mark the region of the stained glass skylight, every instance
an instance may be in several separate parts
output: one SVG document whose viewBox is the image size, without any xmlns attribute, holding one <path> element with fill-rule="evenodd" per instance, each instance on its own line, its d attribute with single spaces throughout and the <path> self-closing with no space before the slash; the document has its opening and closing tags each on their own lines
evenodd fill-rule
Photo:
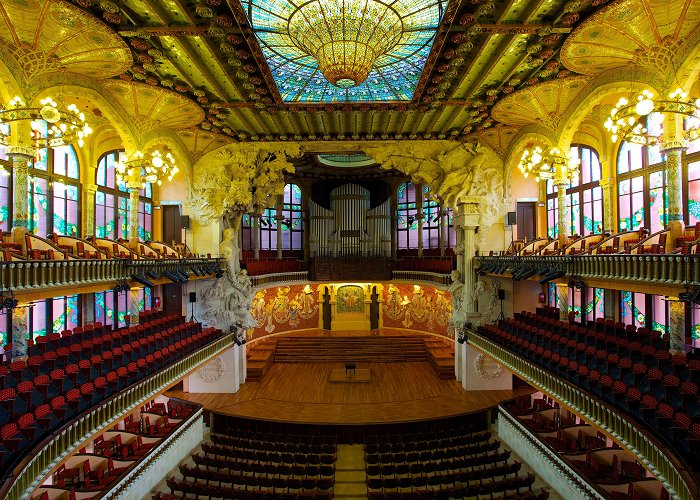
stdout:
<svg viewBox="0 0 700 500">
<path fill-rule="evenodd" d="M 358 85 L 350 88 L 341 88 L 330 83 L 320 71 L 316 59 L 305 53 L 294 43 L 289 33 L 289 19 L 305 4 L 294 0 L 242 0 L 242 4 L 259 42 L 284 102 L 361 102 L 406 101 L 411 99 L 431 48 L 446 2 L 442 0 L 388 0 L 384 4 L 400 18 L 403 32 L 397 43 L 385 54 L 378 56 L 366 80 Z M 347 3 L 361 0 L 343 0 Z"/>
</svg>

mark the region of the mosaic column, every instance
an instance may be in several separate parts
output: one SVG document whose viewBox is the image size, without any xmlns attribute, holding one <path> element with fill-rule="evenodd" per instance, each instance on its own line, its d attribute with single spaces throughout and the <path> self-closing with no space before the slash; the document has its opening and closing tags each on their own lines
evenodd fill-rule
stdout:
<svg viewBox="0 0 700 500">
<path fill-rule="evenodd" d="M 447 232 L 448 227 L 447 218 L 447 211 L 441 209 L 439 212 L 439 234 L 438 232 L 439 240 L 440 256 L 445 258 L 446 252 L 446 246 L 448 237 Z"/>
<path fill-rule="evenodd" d="M 95 236 L 95 195 L 97 191 L 97 186 L 94 184 L 83 184 L 85 217 L 84 234 L 86 236 Z"/>
<path fill-rule="evenodd" d="M 140 183 L 137 185 L 134 183 L 130 182 L 128 186 L 130 195 L 129 227 L 129 237 L 133 244 L 137 243 L 139 239 L 138 229 L 139 225 L 139 192 L 141 188 Z"/>
<path fill-rule="evenodd" d="M 82 300 L 83 320 L 83 324 L 93 324 L 95 321 L 95 297 L 93 292 L 81 294 L 79 295 Z"/>
<path fill-rule="evenodd" d="M 559 247 L 563 248 L 566 244 L 568 240 L 568 220 L 569 222 L 568 210 L 566 206 L 566 190 L 568 186 L 568 181 L 557 181 L 558 217 L 557 223 Z"/>
<path fill-rule="evenodd" d="M 140 287 L 132 287 L 129 292 L 129 306 L 130 322 L 130 326 L 139 325 L 139 293 Z"/>
<path fill-rule="evenodd" d="M 687 147 L 686 141 L 676 140 L 664 142 L 661 148 L 661 152 L 666 154 L 666 190 L 668 202 L 668 219 L 667 226 L 670 231 L 669 240 L 667 240 L 667 246 L 674 249 L 676 239 L 682 237 L 684 232 L 683 209 L 683 200 L 682 170 L 682 153 Z"/>
<path fill-rule="evenodd" d="M 253 256 L 255 259 L 259 259 L 260 251 L 260 240 L 259 235 L 260 229 L 260 214 L 255 213 L 251 214 L 252 227 L 251 231 L 252 231 Z"/>
<path fill-rule="evenodd" d="M 15 361 L 23 359 L 27 357 L 28 347 L 27 348 L 28 332 L 28 317 L 29 307 L 15 307 L 12 311 L 12 360 Z"/>
<path fill-rule="evenodd" d="M 276 211 L 275 219 L 277 224 L 276 238 L 277 254 L 277 259 L 281 260 L 283 257 L 283 236 L 282 227 L 283 229 L 282 221 L 284 220 L 283 211 L 282 196 L 277 196 Z"/>
<path fill-rule="evenodd" d="M 417 212 L 416 216 L 417 220 L 418 240 L 417 246 L 418 244 L 418 257 L 423 257 L 423 221 L 424 217 L 423 206 L 423 184 L 416 185 L 416 199 L 417 203 L 416 204 Z"/>
<path fill-rule="evenodd" d="M 619 292 L 609 289 L 604 289 L 604 317 L 607 319 L 614 319 L 616 316 L 617 318 L 615 305 L 616 296 Z"/>
<path fill-rule="evenodd" d="M 610 178 L 600 179 L 599 184 L 602 190 L 603 204 L 603 231 L 609 230 L 615 233 L 618 229 L 613 218 L 613 202 L 615 199 L 613 191 L 614 183 L 614 179 Z"/>
<path fill-rule="evenodd" d="M 677 297 L 669 297 L 670 318 L 669 339 L 670 343 L 669 350 L 672 354 L 685 354 L 685 303 L 680 301 Z"/>
<path fill-rule="evenodd" d="M 29 163 L 33 158 L 33 150 L 31 147 L 17 146 L 8 146 L 6 149 L 7 155 L 12 162 L 13 174 L 14 174 L 13 185 L 13 227 L 28 229 L 28 191 Z"/>
<path fill-rule="evenodd" d="M 569 305 L 569 286 L 566 284 L 556 284 L 557 292 L 557 303 L 560 309 L 559 318 L 562 321 L 568 321 Z"/>
</svg>

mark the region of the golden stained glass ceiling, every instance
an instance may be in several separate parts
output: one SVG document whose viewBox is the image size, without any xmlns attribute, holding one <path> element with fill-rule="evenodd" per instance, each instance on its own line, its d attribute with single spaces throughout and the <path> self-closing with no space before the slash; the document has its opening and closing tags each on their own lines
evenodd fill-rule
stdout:
<svg viewBox="0 0 700 500">
<path fill-rule="evenodd" d="M 396 0 L 384 3 L 378 0 L 313 0 L 301 3 L 294 0 L 242 0 L 243 7 L 284 102 L 352 102 L 375 101 L 409 101 L 412 97 L 429 53 L 443 10 L 443 2 L 439 0 Z"/>
<path fill-rule="evenodd" d="M 75 26 L 66 24 L 49 37 L 41 18 L 29 16 L 22 25 L 10 15 L 7 33 L 25 33 L 19 38 L 39 41 L 28 49 L 33 58 L 44 42 L 58 43 L 56 53 L 78 39 L 87 53 L 106 54 L 102 47 L 113 47 L 114 56 L 82 73 L 98 80 L 127 82 L 179 95 L 174 126 L 182 131 L 192 128 L 240 141 L 320 141 L 465 138 L 495 128 L 499 123 L 492 113 L 493 106 L 507 96 L 556 80 L 579 75 L 560 62 L 560 50 L 573 31 L 604 6 L 608 0 L 408 0 L 389 3 L 408 23 L 412 13 L 420 11 L 416 16 L 421 49 L 411 55 L 410 49 L 393 59 L 388 56 L 377 57 L 373 68 L 401 59 L 414 67 L 410 89 L 400 92 L 386 83 L 379 86 L 376 95 L 364 100 L 310 96 L 305 103 L 279 79 L 282 67 L 265 54 L 269 48 L 249 16 L 252 3 L 266 1 L 278 5 L 291 0 L 103 0 L 9 0 L 1 5 L 9 10 L 34 9 L 46 3 L 58 11 L 75 11 L 74 19 L 87 19 L 95 32 L 103 33 L 102 42 L 83 36 L 85 20 Z M 301 87 L 322 93 L 326 79 L 320 76 L 317 88 L 302 82 Z M 188 108 L 184 102 L 192 102 L 194 114 L 180 112 Z M 372 84 L 373 72 L 365 82 L 349 90 Z M 0 55 L 5 56 L 11 44 L 0 46 Z M 167 105 L 160 110 L 162 117 L 168 116 Z M 404 50 L 403 37 L 395 46 Z M 334 92 L 350 92 L 333 86 Z M 160 125 L 169 124 L 168 120 L 159 119 Z"/>
</svg>

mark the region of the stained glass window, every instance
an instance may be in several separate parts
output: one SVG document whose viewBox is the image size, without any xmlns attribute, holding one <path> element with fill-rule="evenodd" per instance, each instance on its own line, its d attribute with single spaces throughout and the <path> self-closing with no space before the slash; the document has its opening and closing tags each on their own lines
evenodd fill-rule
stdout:
<svg viewBox="0 0 700 500">
<path fill-rule="evenodd" d="M 38 336 L 42 336 L 52 332 L 47 330 L 47 313 L 46 300 L 41 300 L 31 304 L 31 306 L 28 310 L 27 326 L 30 333 L 29 338 L 34 339 Z"/>
<path fill-rule="evenodd" d="M 0 231 L 9 231 L 12 225 L 11 216 L 11 195 L 12 169 L 9 162 L 5 162 L 0 156 L 0 166 L 4 167 L 4 173 L 0 170 Z M 4 148 L 0 147 L 0 148 L 4 154 Z"/>
<path fill-rule="evenodd" d="M 351 102 L 374 101 L 409 101 L 412 97 L 431 48 L 446 2 L 438 0 L 415 0 L 391 3 L 392 7 L 402 18 L 404 32 L 398 44 L 386 54 L 377 59 L 367 79 L 358 86 L 347 89 L 337 87 L 329 83 L 320 72 L 316 60 L 296 47 L 289 35 L 288 20 L 297 7 L 289 0 L 242 0 L 243 6 L 283 100 L 287 102 Z"/>
<path fill-rule="evenodd" d="M 4 310 L 0 312 L 0 348 L 7 344 L 10 340 L 9 325 L 8 319 L 8 315 Z"/>
<path fill-rule="evenodd" d="M 646 298 L 644 293 L 635 293 L 627 291 L 621 291 L 620 294 L 621 300 L 620 321 L 626 324 L 638 327 L 645 327 L 646 323 Z"/>
<path fill-rule="evenodd" d="M 670 321 L 669 303 L 664 296 L 656 295 L 651 295 L 652 318 L 651 327 L 654 330 L 661 332 L 665 335 L 669 333 Z"/>
<path fill-rule="evenodd" d="M 301 188 L 295 184 L 286 184 L 284 189 L 283 200 L 283 205 L 281 226 L 283 242 L 283 250 L 302 250 L 303 246 L 302 235 L 303 230 L 302 209 L 302 195 Z"/>
<path fill-rule="evenodd" d="M 65 330 L 71 330 L 79 326 L 79 309 L 78 305 L 79 299 L 79 295 L 69 295 L 71 296 L 58 297 L 52 298 L 52 332 L 59 333 Z"/>
<path fill-rule="evenodd" d="M 124 151 L 119 150 L 106 153 L 99 159 L 96 175 L 96 182 L 98 190 L 95 196 L 95 235 L 100 238 L 117 239 L 129 239 L 129 213 L 130 201 L 128 189 L 124 182 L 117 180 L 115 166 L 124 156 Z M 139 223 L 138 234 L 141 241 L 153 240 L 153 216 L 152 187 L 149 183 L 139 192 Z"/>
<path fill-rule="evenodd" d="M 687 170 L 688 183 L 687 184 L 688 193 L 687 198 L 688 224 L 693 225 L 700 221 L 700 162 L 697 161 L 689 163 Z M 0 178 L 0 183 L 2 182 Z"/>
<path fill-rule="evenodd" d="M 115 323 L 115 309 L 114 292 L 111 290 L 108 291 L 98 292 L 94 294 L 94 314 L 95 322 L 100 322 L 104 325 L 108 325 L 113 326 Z"/>
<path fill-rule="evenodd" d="M 48 179 L 41 177 L 30 177 L 28 189 L 28 230 L 33 233 L 41 237 L 46 237 L 49 231 L 48 225 L 49 223 L 49 214 Z"/>
<path fill-rule="evenodd" d="M 602 175 L 602 171 L 597 152 L 590 147 L 583 145 L 572 145 L 571 150 L 572 156 L 580 160 L 579 176 L 570 183 L 565 199 L 568 216 L 569 233 L 583 236 L 595 233 L 602 233 L 603 227 L 603 203 L 602 188 L 598 185 Z M 547 214 L 548 236 L 554 239 L 558 234 L 557 222 L 558 218 L 558 209 L 557 186 L 549 179 L 546 184 L 547 198 Z"/>
<path fill-rule="evenodd" d="M 595 321 L 596 319 L 605 317 L 604 302 L 604 289 L 600 288 L 586 287 L 585 290 L 586 294 L 586 298 L 585 302 L 586 306 L 585 313 L 585 319 L 588 321 Z"/>
<path fill-rule="evenodd" d="M 79 190 L 77 186 L 56 181 L 53 185 L 53 228 L 55 233 L 65 235 L 77 236 L 79 231 Z"/>
<path fill-rule="evenodd" d="M 623 142 L 620 147 L 617 160 L 618 186 L 619 231 L 626 231 L 635 230 L 641 227 L 648 228 L 652 233 L 657 232 L 666 226 L 668 218 L 668 199 L 666 190 L 665 159 L 660 150 L 659 146 L 645 146 Z M 647 120 L 647 127 L 655 133 L 660 133 L 662 126 L 660 115 L 652 113 Z"/>
<path fill-rule="evenodd" d="M 415 184 L 408 182 L 401 185 L 398 189 L 397 196 L 398 200 L 397 221 L 397 249 L 414 249 L 418 248 L 417 190 Z"/>
</svg>

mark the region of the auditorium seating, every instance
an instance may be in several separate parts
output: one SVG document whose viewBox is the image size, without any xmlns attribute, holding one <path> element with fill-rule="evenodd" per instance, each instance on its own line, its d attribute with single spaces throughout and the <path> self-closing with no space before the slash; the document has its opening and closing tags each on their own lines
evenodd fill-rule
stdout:
<svg viewBox="0 0 700 500">
<path fill-rule="evenodd" d="M 140 325 L 113 331 L 99 323 L 76 328 L 72 331 L 49 335 L 30 346 L 28 360 L 13 360 L 9 356 L 0 367 L 0 434 L 3 438 L 0 444 L 0 470 L 5 471 L 20 455 L 46 436 L 84 411 L 171 363 L 191 353 L 221 336 L 221 331 L 211 328 L 203 329 L 200 323 L 185 322 L 183 317 L 177 314 L 165 315 L 159 311 L 149 311 L 140 315 Z"/>
<path fill-rule="evenodd" d="M 139 427 L 129 429 L 129 422 L 134 422 L 133 414 L 97 436 L 81 448 L 78 453 L 65 459 L 45 482 L 32 493 L 31 498 L 35 499 L 48 498 L 91 498 L 100 496 L 131 470 L 168 436 L 184 423 L 196 408 L 193 403 L 160 397 L 156 400 L 151 400 L 136 413 Z M 171 425 L 167 431 L 158 436 L 149 436 L 142 429 L 147 429 L 143 422 L 150 417 L 165 419 L 171 418 Z"/>
<path fill-rule="evenodd" d="M 623 449 L 599 431 L 563 408 L 549 397 L 540 395 L 527 395 L 516 399 L 503 405 L 506 409 L 538 438 L 567 462 L 592 484 L 605 491 L 614 499 L 667 500 L 669 496 L 668 492 L 657 479 L 653 478 L 639 462 L 633 453 Z"/>
<path fill-rule="evenodd" d="M 270 498 L 308 498 L 331 499 L 333 494 L 336 453 L 335 438 L 324 436 L 314 436 L 258 432 L 247 429 L 237 429 L 235 435 L 211 434 L 211 441 L 202 444 L 202 452 L 192 455 L 192 465 L 182 464 L 179 468 L 181 479 L 173 477 L 166 479 L 171 496 L 177 493 L 241 499 Z M 153 498 L 164 498 L 162 494 Z"/>
<path fill-rule="evenodd" d="M 602 319 L 588 325 L 560 321 L 552 318 L 552 310 L 542 310 L 540 315 L 527 312 L 517 313 L 514 318 L 503 320 L 496 325 L 486 325 L 479 328 L 479 333 L 582 388 L 638 421 L 645 424 L 645 428 L 673 447 L 694 470 L 700 467 L 700 460 L 693 452 L 700 440 L 700 360 L 693 354 L 671 356 L 668 341 L 662 338 L 659 332 Z"/>
</svg>

